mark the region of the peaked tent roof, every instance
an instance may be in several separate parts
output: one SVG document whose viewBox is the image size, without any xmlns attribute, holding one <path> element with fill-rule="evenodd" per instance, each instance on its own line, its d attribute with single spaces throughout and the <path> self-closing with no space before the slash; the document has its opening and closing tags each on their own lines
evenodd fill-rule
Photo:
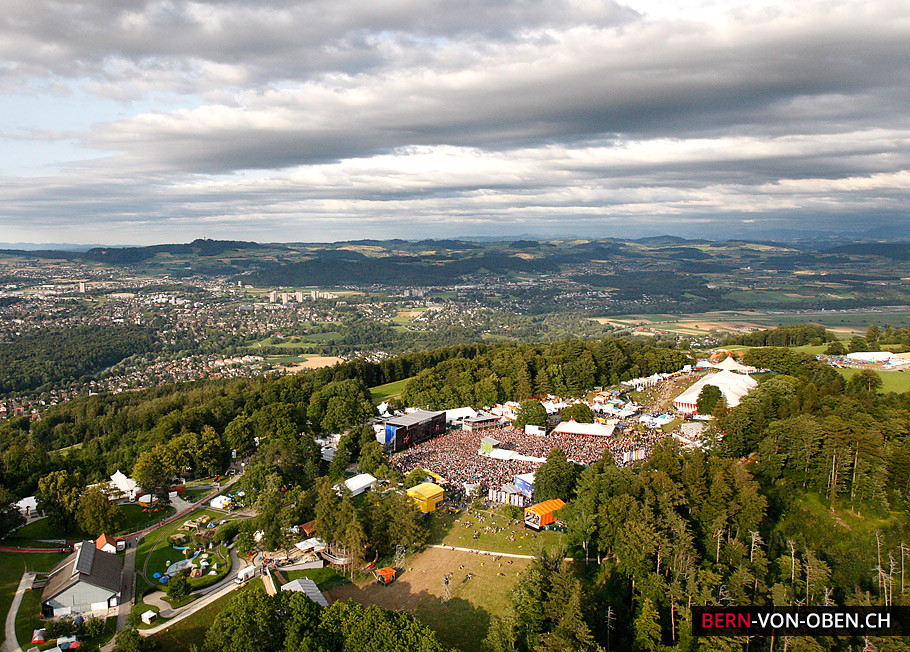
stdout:
<svg viewBox="0 0 910 652">
<path fill-rule="evenodd" d="M 744 365 L 735 360 L 732 356 L 728 356 L 722 361 L 712 366 L 718 369 L 742 373 L 751 373 L 757 370 L 753 367 Z"/>
<path fill-rule="evenodd" d="M 555 512 L 565 506 L 565 503 L 560 499 L 551 499 L 529 507 L 525 509 L 525 512 L 530 512 L 535 514 L 541 516 L 547 513 Z"/>
<path fill-rule="evenodd" d="M 674 400 L 674 406 L 687 405 L 695 405 L 702 390 L 705 385 L 714 385 L 720 389 L 729 408 L 739 405 L 742 398 L 758 385 L 757 381 L 749 376 L 734 373 L 730 371 L 724 370 L 714 374 L 710 374 L 702 378 L 687 389 Z"/>
<path fill-rule="evenodd" d="M 601 424 L 599 423 L 583 423 L 572 421 L 562 422 L 556 426 L 553 433 L 560 433 L 582 435 L 605 436 L 610 436 L 614 433 L 615 426 Z"/>
</svg>

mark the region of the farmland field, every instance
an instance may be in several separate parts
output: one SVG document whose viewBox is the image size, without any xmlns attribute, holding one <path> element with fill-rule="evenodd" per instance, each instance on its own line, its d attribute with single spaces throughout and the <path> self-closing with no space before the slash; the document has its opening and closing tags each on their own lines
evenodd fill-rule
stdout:
<svg viewBox="0 0 910 652">
<path fill-rule="evenodd" d="M 378 404 L 391 398 L 398 398 L 401 394 L 405 386 L 412 378 L 407 378 L 400 380 L 370 388 L 371 396 L 374 404 Z"/>
</svg>

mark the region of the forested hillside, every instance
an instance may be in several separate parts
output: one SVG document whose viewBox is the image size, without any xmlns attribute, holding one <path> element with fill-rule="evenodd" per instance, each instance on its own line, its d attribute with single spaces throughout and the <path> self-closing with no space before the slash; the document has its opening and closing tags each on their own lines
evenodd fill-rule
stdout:
<svg viewBox="0 0 910 652">
<path fill-rule="evenodd" d="M 92 374 L 118 362 L 131 355 L 145 353 L 154 347 L 154 337 L 150 331 L 139 327 L 108 327 L 81 326 L 67 329 L 52 328 L 21 336 L 10 342 L 0 343 L 0 394 L 17 391 L 34 390 L 58 381 Z"/>
<path fill-rule="evenodd" d="M 359 361 L 290 376 L 161 386 L 152 390 L 82 398 L 49 409 L 40 422 L 17 418 L 0 425 L 0 447 L 3 453 L 2 484 L 17 494 L 26 495 L 37 487 L 37 479 L 49 471 L 65 467 L 82 472 L 88 479 L 101 480 L 117 470 L 130 470 L 141 453 L 186 433 L 201 433 L 204 427 L 212 428 L 223 442 L 221 451 L 245 447 L 229 437 L 249 424 L 250 438 L 295 437 L 300 433 L 338 432 L 345 427 L 361 423 L 373 413 L 366 388 L 416 376 L 405 388 L 405 402 L 441 408 L 522 399 L 540 392 L 579 393 L 599 384 L 607 384 L 639 375 L 676 369 L 687 360 L 686 354 L 673 349 L 615 339 L 592 342 L 569 340 L 546 344 L 508 344 L 460 346 L 404 355 L 374 363 Z M 79 444 L 62 457 L 52 451 Z"/>
</svg>

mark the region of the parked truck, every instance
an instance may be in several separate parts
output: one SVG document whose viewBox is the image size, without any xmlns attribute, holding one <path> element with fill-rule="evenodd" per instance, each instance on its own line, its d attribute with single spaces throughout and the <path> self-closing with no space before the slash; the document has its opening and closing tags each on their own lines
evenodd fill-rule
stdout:
<svg viewBox="0 0 910 652">
<path fill-rule="evenodd" d="M 256 566 L 250 566 L 244 568 L 239 571 L 237 576 L 235 582 L 239 584 L 244 584 L 255 576 L 256 572 Z"/>
</svg>

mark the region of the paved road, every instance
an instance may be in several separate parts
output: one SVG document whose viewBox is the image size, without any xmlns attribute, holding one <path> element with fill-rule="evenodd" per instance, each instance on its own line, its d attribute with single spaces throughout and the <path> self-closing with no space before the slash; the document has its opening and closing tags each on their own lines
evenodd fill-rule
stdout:
<svg viewBox="0 0 910 652">
<path fill-rule="evenodd" d="M 21 579 L 12 603 L 7 615 L 5 623 L 5 639 L 2 646 L 3 652 L 22 652 L 15 635 L 15 622 L 19 607 L 24 593 L 31 587 L 35 574 L 30 572 L 25 572 Z"/>
<path fill-rule="evenodd" d="M 135 601 L 135 586 L 136 582 L 135 569 L 135 562 L 137 542 L 137 537 L 125 540 L 127 547 L 124 554 L 124 562 L 123 573 L 121 579 L 121 595 L 118 609 L 118 613 L 116 627 L 116 631 L 120 631 L 126 626 L 126 622 Z"/>
</svg>

